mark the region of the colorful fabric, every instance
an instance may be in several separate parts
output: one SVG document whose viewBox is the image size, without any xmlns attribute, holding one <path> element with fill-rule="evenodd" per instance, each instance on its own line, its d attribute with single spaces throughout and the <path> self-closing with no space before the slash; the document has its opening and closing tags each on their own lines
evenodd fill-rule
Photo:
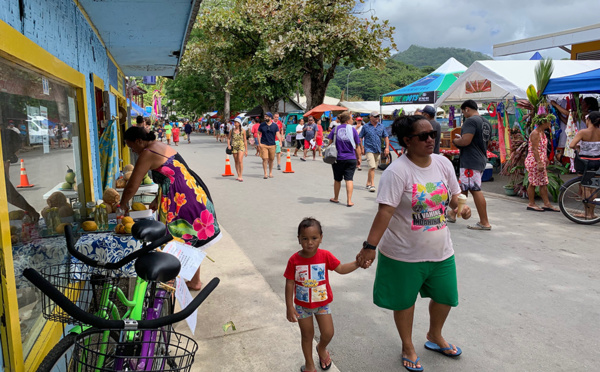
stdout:
<svg viewBox="0 0 600 372">
<path fill-rule="evenodd" d="M 245 148 L 244 141 L 244 133 L 240 132 L 237 133 L 233 132 L 232 135 L 231 141 L 231 145 L 233 153 L 242 152 L 244 152 Z"/>
<path fill-rule="evenodd" d="M 528 178 L 531 185 L 540 186 L 548 185 L 549 182 L 546 169 L 546 165 L 548 160 L 547 153 L 547 139 L 546 135 L 542 133 L 540 139 L 537 150 L 538 151 L 540 162 L 545 166 L 541 169 L 538 168 L 538 163 L 534 156 L 534 150 L 531 138 L 529 139 L 528 148 L 528 154 L 524 163 L 525 167 L 528 172 Z"/>
<path fill-rule="evenodd" d="M 298 252 L 291 256 L 288 262 L 284 275 L 286 279 L 295 281 L 295 287 L 294 304 L 307 308 L 312 309 L 324 306 L 332 302 L 333 296 L 329 282 L 328 271 L 336 269 L 341 262 L 332 254 L 326 250 L 318 249 L 316 253 L 313 257 L 307 258 L 301 257 Z"/>
<path fill-rule="evenodd" d="M 315 308 L 306 308 L 302 306 L 296 305 L 295 306 L 296 311 L 299 315 L 298 319 L 303 319 L 311 317 L 314 315 L 324 315 L 331 314 L 331 310 L 329 304 Z"/>
<path fill-rule="evenodd" d="M 160 202 L 159 213 L 160 221 L 164 222 L 172 236 L 179 241 L 195 247 L 207 247 L 220 239 L 221 234 L 211 196 L 205 184 L 187 165 L 179 153 L 169 157 L 160 168 L 152 171 L 154 180 L 159 186 L 159 198 Z"/>
<path fill-rule="evenodd" d="M 459 173 L 459 180 L 460 186 L 462 191 L 481 191 L 481 188 L 483 171 L 476 170 L 464 168 L 460 168 Z"/>
<path fill-rule="evenodd" d="M 101 169 L 102 190 L 108 187 L 112 187 L 115 179 L 116 179 L 118 154 L 117 143 L 117 132 L 115 120 L 110 120 L 101 137 L 99 143 L 99 150 Z"/>
</svg>

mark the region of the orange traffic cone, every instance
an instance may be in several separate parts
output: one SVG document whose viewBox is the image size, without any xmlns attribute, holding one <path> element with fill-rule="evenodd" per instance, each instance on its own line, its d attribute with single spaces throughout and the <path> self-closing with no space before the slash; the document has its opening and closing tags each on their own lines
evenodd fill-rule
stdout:
<svg viewBox="0 0 600 372">
<path fill-rule="evenodd" d="M 221 175 L 224 177 L 227 176 L 234 176 L 234 174 L 232 172 L 229 157 L 229 155 L 226 155 L 225 173 Z"/>
<path fill-rule="evenodd" d="M 20 179 L 20 184 L 16 187 L 19 188 L 29 188 L 34 186 L 33 184 L 29 184 L 29 183 L 26 171 L 24 164 L 24 160 L 22 158 L 21 160 Z"/>
<path fill-rule="evenodd" d="M 293 169 L 292 171 L 292 166 L 290 153 L 290 149 L 287 149 L 287 156 L 286 167 L 283 173 L 294 173 Z"/>
</svg>

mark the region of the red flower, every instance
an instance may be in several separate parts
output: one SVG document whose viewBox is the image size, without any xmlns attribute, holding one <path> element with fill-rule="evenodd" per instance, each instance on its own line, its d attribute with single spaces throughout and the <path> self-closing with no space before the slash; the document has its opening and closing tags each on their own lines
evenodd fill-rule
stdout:
<svg viewBox="0 0 600 372">
<path fill-rule="evenodd" d="M 171 168 L 164 166 L 162 166 L 162 167 L 158 169 L 158 172 L 167 176 L 170 180 L 171 185 L 174 181 L 174 177 L 172 176 L 176 173 Z"/>
<path fill-rule="evenodd" d="M 474 174 L 473 170 L 469 169 L 465 169 L 464 174 L 465 176 L 469 178 L 473 177 Z"/>
<path fill-rule="evenodd" d="M 207 209 L 201 212 L 200 218 L 196 218 L 193 223 L 193 227 L 196 232 L 197 230 L 197 237 L 201 240 L 205 240 L 210 237 L 214 235 L 215 231 L 214 224 L 214 217 Z"/>
</svg>

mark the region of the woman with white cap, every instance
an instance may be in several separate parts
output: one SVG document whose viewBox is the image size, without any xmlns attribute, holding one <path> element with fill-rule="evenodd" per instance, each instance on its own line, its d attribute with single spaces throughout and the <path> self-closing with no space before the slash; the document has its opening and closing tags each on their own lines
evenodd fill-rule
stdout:
<svg viewBox="0 0 600 372">
<path fill-rule="evenodd" d="M 242 127 L 242 123 L 240 118 L 235 118 L 234 125 L 233 129 L 229 133 L 227 140 L 228 148 L 231 148 L 235 165 L 236 172 L 238 175 L 237 179 L 239 182 L 243 182 L 242 174 L 243 172 L 243 160 L 244 156 L 247 156 L 247 148 L 248 150 L 246 131 Z"/>
</svg>

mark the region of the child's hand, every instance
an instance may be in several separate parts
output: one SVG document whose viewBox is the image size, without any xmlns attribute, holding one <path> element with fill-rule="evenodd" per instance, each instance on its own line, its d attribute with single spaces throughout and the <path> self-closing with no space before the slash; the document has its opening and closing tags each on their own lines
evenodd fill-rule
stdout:
<svg viewBox="0 0 600 372">
<path fill-rule="evenodd" d="M 364 269 L 366 269 L 370 267 L 373 261 L 372 260 L 369 260 L 365 261 L 362 267 Z"/>
<path fill-rule="evenodd" d="M 299 313 L 297 312 L 295 308 L 292 307 L 287 309 L 287 320 L 290 322 L 298 322 Z"/>
</svg>

